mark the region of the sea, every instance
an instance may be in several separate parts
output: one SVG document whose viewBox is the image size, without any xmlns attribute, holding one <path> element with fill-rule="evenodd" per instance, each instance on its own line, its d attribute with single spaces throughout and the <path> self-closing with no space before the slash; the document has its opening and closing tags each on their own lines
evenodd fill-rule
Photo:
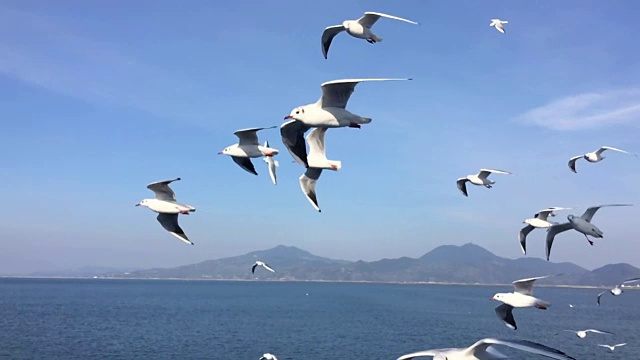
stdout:
<svg viewBox="0 0 640 360">
<path fill-rule="evenodd" d="M 602 289 L 534 287 L 534 295 L 553 303 L 549 309 L 514 309 L 518 330 L 512 330 L 503 325 L 493 311 L 499 303 L 489 299 L 497 292 L 511 292 L 512 286 L 468 286 L 446 285 L 259 281 L 223 281 L 1 278 L 0 283 L 0 358 L 13 359 L 202 359 L 257 360 L 265 353 L 273 353 L 278 359 L 315 360 L 325 359 L 358 360 L 367 359 L 394 360 L 407 353 L 434 348 L 466 347 L 485 337 L 532 340 L 556 348 L 578 359 L 615 359 L 636 360 L 640 358 L 640 291 L 629 290 L 617 297 L 604 295 L 601 306 L 596 305 L 596 296 Z M 616 335 L 589 334 L 584 340 L 562 329 L 590 329 L 608 330 Z M 518 359 L 543 359 L 542 357 L 500 347 L 501 351 Z M 629 343 L 613 351 L 596 345 Z"/>
</svg>

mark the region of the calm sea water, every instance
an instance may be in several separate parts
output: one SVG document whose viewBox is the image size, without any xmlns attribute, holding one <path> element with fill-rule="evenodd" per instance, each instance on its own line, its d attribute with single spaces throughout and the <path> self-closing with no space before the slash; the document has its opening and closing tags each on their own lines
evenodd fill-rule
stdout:
<svg viewBox="0 0 640 360">
<path fill-rule="evenodd" d="M 601 307 L 595 305 L 596 289 L 536 288 L 536 295 L 553 303 L 548 310 L 522 309 L 514 311 L 519 330 L 509 330 L 495 317 L 494 308 L 498 303 L 488 299 L 497 291 L 513 291 L 510 287 L 272 282 L 169 281 L 112 280 L 0 279 L 0 357 L 15 359 L 214 359 L 257 360 L 264 352 L 271 352 L 281 359 L 313 360 L 318 359 L 395 359 L 405 353 L 431 348 L 467 346 L 484 337 L 521 338 L 540 342 L 559 349 L 578 359 L 638 359 L 640 351 L 640 291 L 627 291 L 620 297 L 605 296 Z M 570 333 L 555 334 L 562 329 L 581 329 L 594 328 L 615 332 L 616 336 L 592 334 L 581 340 Z M 612 352 L 596 344 L 630 343 Z M 540 359 L 515 352 L 504 351 L 521 359 Z"/>
</svg>

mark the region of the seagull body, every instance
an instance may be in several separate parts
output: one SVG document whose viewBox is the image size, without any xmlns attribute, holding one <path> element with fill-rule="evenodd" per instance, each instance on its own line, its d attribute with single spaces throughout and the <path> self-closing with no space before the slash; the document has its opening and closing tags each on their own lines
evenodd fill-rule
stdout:
<svg viewBox="0 0 640 360">
<path fill-rule="evenodd" d="M 512 313 L 513 308 L 520 308 L 535 307 L 539 309 L 546 310 L 551 304 L 544 300 L 539 299 L 533 296 L 533 287 L 535 280 L 547 278 L 560 275 L 561 274 L 545 276 L 517 280 L 513 282 L 515 290 L 513 293 L 497 293 L 490 299 L 503 302 L 503 304 L 495 308 L 496 316 L 508 327 L 514 330 L 518 329 Z"/>
<path fill-rule="evenodd" d="M 274 160 L 273 156 L 268 156 L 264 155 L 263 160 L 267 163 L 270 176 L 274 185 L 277 185 L 276 169 L 279 165 L 279 162 L 276 160 Z M 263 149 L 264 148 L 270 148 L 269 145 L 268 141 L 265 141 Z"/>
<path fill-rule="evenodd" d="M 589 162 L 594 163 L 598 162 L 606 158 L 601 155 L 605 150 L 617 151 L 635 156 L 639 156 L 636 154 L 631 154 L 626 151 L 619 149 L 607 146 L 601 146 L 598 150 L 581 155 L 575 156 L 570 159 L 568 163 L 569 168 L 572 172 L 576 173 L 575 165 L 576 161 L 582 158 Z"/>
<path fill-rule="evenodd" d="M 525 340 L 511 340 L 486 338 L 476 342 L 468 348 L 450 348 L 426 350 L 404 355 L 396 360 L 409 360 L 421 357 L 431 357 L 435 360 L 494 360 L 507 358 L 508 357 L 493 347 L 496 345 L 501 345 L 539 355 L 549 358 L 561 360 L 576 360 L 576 359 L 556 349 L 551 348 L 541 344 Z"/>
<path fill-rule="evenodd" d="M 278 360 L 275 355 L 269 353 L 265 353 L 259 360 Z"/>
<path fill-rule="evenodd" d="M 252 273 L 256 273 L 255 272 L 256 267 L 261 266 L 265 268 L 267 270 L 274 273 L 277 272 L 270 267 L 270 266 L 265 263 L 261 261 L 256 261 L 254 265 L 252 267 Z"/>
<path fill-rule="evenodd" d="M 271 157 L 278 154 L 280 150 L 266 146 L 261 146 L 258 141 L 257 132 L 261 130 L 275 128 L 276 126 L 264 128 L 251 128 L 238 130 L 234 133 L 239 139 L 239 143 L 234 144 L 223 149 L 218 155 L 228 155 L 232 157 L 233 161 L 246 171 L 255 175 L 258 175 L 253 164 L 250 159 L 264 156 Z"/>
<path fill-rule="evenodd" d="M 386 14 L 375 12 L 365 12 L 364 16 L 356 20 L 346 20 L 340 25 L 328 26 L 323 32 L 321 40 L 322 53 L 325 59 L 327 59 L 328 51 L 334 37 L 343 31 L 356 38 L 363 39 L 372 44 L 383 41 L 371 31 L 371 27 L 375 24 L 380 17 L 384 17 L 392 19 L 406 22 L 417 25 L 419 23 L 402 18 Z"/>
<path fill-rule="evenodd" d="M 598 344 L 598 346 L 603 347 L 605 347 L 611 350 L 612 351 L 614 351 L 616 347 L 620 347 L 626 345 L 626 343 L 620 343 L 622 344 L 617 344 L 612 346 L 610 345 Z"/>
<path fill-rule="evenodd" d="M 488 25 L 495 27 L 499 32 L 504 33 L 506 32 L 503 25 L 508 23 L 508 21 L 503 21 L 499 19 L 491 19 L 491 23 Z"/>
<path fill-rule="evenodd" d="M 603 292 L 597 295 L 597 304 L 600 305 L 600 298 L 605 294 L 608 292 L 612 294 L 613 296 L 617 296 L 621 295 L 624 291 L 623 292 L 622 288 L 625 284 L 640 281 L 640 278 L 635 278 L 627 280 L 626 280 L 622 282 L 623 283 L 617 285 L 612 289 Z"/>
<path fill-rule="evenodd" d="M 407 79 L 381 78 L 377 79 L 345 79 L 326 82 L 321 85 L 322 95 L 316 103 L 296 107 L 283 119 L 290 120 L 282 124 L 280 129 L 283 142 L 296 161 L 308 168 L 306 149 L 304 142 L 304 133 L 312 127 L 330 128 L 345 127 L 360 128 L 362 124 L 369 124 L 373 119 L 354 114 L 345 109 L 348 101 L 356 86 L 359 82 L 378 81 L 411 80 Z"/>
<path fill-rule="evenodd" d="M 169 186 L 171 182 L 182 180 L 179 178 L 161 181 L 148 184 L 147 188 L 151 190 L 155 193 L 155 199 L 144 199 L 135 206 L 145 206 L 158 214 L 157 219 L 164 229 L 185 243 L 193 245 L 179 225 L 178 222 L 178 214 L 189 215 L 190 212 L 194 212 L 197 210 L 192 206 L 176 202 L 175 194 Z"/>
<path fill-rule="evenodd" d="M 536 228 L 547 228 L 558 223 L 550 221 L 549 222 L 548 217 L 554 217 L 557 215 L 553 212 L 560 210 L 569 209 L 571 208 L 554 207 L 550 207 L 539 211 L 535 214 L 533 218 L 525 219 L 522 223 L 528 224 L 520 230 L 519 235 L 519 239 L 523 253 L 526 255 L 526 238 L 528 234 Z"/>
<path fill-rule="evenodd" d="M 577 337 L 581 338 L 585 338 L 586 337 L 588 332 L 591 332 L 601 334 L 603 334 L 616 335 L 610 332 L 597 330 L 595 329 L 589 329 L 585 330 L 581 330 L 577 331 L 571 330 L 561 330 L 575 333 Z"/>
<path fill-rule="evenodd" d="M 307 143 L 309 144 L 308 167 L 305 172 L 299 179 L 301 189 L 307 199 L 318 212 L 322 212 L 319 207 L 315 189 L 317 181 L 322 173 L 323 169 L 337 171 L 341 169 L 341 161 L 327 159 L 324 139 L 327 128 L 315 128 L 307 135 Z"/>
<path fill-rule="evenodd" d="M 463 178 L 459 178 L 457 181 L 457 186 L 464 196 L 469 196 L 466 187 L 466 182 L 469 182 L 474 185 L 480 186 L 484 186 L 487 188 L 492 188 L 492 185 L 496 183 L 488 179 L 488 177 L 491 173 L 504 174 L 513 174 L 507 171 L 499 170 L 485 169 L 481 169 L 479 173 L 474 175 L 469 175 Z"/>
<path fill-rule="evenodd" d="M 574 215 L 567 215 L 568 222 L 554 225 L 548 228 L 546 240 L 546 255 L 548 262 L 549 259 L 551 248 L 556 235 L 572 229 L 577 231 L 583 234 L 591 246 L 594 242 L 588 238 L 588 235 L 597 238 L 603 238 L 603 232 L 595 225 L 591 223 L 592 218 L 599 208 L 603 207 L 622 206 L 633 206 L 630 204 L 610 204 L 608 205 L 602 205 L 590 207 L 584 212 L 582 216 L 578 217 Z"/>
</svg>

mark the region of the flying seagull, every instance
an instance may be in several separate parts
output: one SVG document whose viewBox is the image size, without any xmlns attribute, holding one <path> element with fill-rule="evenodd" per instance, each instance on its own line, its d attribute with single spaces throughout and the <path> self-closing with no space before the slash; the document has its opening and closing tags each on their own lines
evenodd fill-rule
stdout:
<svg viewBox="0 0 640 360">
<path fill-rule="evenodd" d="M 361 124 L 369 124 L 373 119 L 354 114 L 345 109 L 348 101 L 357 84 L 361 82 L 381 81 L 412 80 L 408 78 L 403 79 L 387 78 L 371 78 L 369 79 L 346 79 L 329 81 L 321 84 L 322 96 L 314 103 L 296 107 L 284 119 L 289 121 L 282 124 L 280 128 L 283 143 L 296 161 L 302 165 L 308 167 L 306 147 L 304 141 L 304 133 L 313 127 L 326 128 L 342 127 L 361 128 Z"/>
<path fill-rule="evenodd" d="M 262 355 L 262 357 L 258 360 L 278 360 L 275 355 L 268 353 L 266 353 Z"/>
<path fill-rule="evenodd" d="M 270 266 L 265 263 L 261 261 L 256 261 L 254 265 L 252 267 L 252 273 L 256 273 L 255 272 L 256 267 L 261 266 L 265 268 L 267 270 L 274 273 L 277 272 L 270 267 Z"/>
<path fill-rule="evenodd" d="M 515 290 L 513 293 L 497 293 L 490 299 L 503 302 L 503 304 L 495 308 L 496 315 L 506 326 L 516 331 L 517 326 L 512 313 L 513 308 L 520 308 L 535 307 L 542 310 L 546 310 L 550 306 L 550 302 L 533 297 L 533 288 L 535 280 L 547 278 L 562 275 L 557 273 L 557 275 L 553 275 L 529 278 L 515 281 L 513 283 Z"/>
<path fill-rule="evenodd" d="M 469 175 L 465 177 L 457 179 L 457 186 L 464 196 L 468 196 L 468 194 L 466 186 L 466 182 L 469 182 L 474 185 L 480 186 L 484 186 L 487 188 L 492 188 L 492 185 L 496 183 L 488 179 L 488 177 L 491 173 L 504 174 L 513 174 L 507 171 L 499 170 L 485 169 L 481 169 L 479 173 L 475 175 Z"/>
<path fill-rule="evenodd" d="M 371 28 L 377 21 L 381 17 L 402 21 L 417 25 L 419 23 L 402 18 L 386 14 L 375 12 L 365 12 L 364 16 L 363 16 L 357 20 L 346 20 L 340 25 L 328 26 L 323 32 L 321 40 L 322 53 L 325 59 L 327 59 L 329 48 L 334 37 L 343 31 L 356 38 L 364 39 L 371 44 L 382 41 L 382 39 L 371 32 Z"/>
<path fill-rule="evenodd" d="M 197 210 L 192 206 L 176 202 L 175 192 L 169 186 L 170 183 L 181 180 L 179 177 L 174 179 L 161 181 L 148 184 L 147 188 L 151 190 L 155 193 L 155 199 L 144 199 L 134 206 L 145 206 L 158 214 L 157 219 L 163 228 L 178 239 L 188 244 L 195 245 L 188 238 L 178 223 L 178 214 L 189 215 L 190 212 L 194 212 Z"/>
<path fill-rule="evenodd" d="M 528 234 L 536 228 L 547 228 L 558 223 L 547 220 L 549 216 L 554 217 L 557 215 L 553 212 L 555 211 L 569 209 L 571 208 L 554 207 L 550 207 L 539 211 L 535 214 L 533 218 L 525 219 L 522 223 L 528 224 L 520 230 L 519 235 L 519 239 L 521 247 L 522 252 L 526 255 L 526 238 Z"/>
<path fill-rule="evenodd" d="M 601 334 L 603 334 L 616 335 L 610 332 L 593 329 L 588 329 L 586 330 L 581 330 L 577 331 L 573 330 L 561 330 L 563 331 L 572 332 L 576 334 L 579 338 L 584 338 L 586 337 L 588 332 L 591 332 Z"/>
<path fill-rule="evenodd" d="M 265 146 L 260 146 L 258 140 L 257 132 L 261 130 L 275 128 L 276 126 L 264 128 L 250 128 L 237 130 L 234 134 L 239 138 L 239 142 L 228 147 L 219 152 L 218 155 L 227 155 L 231 156 L 233 161 L 246 171 L 254 175 L 258 175 L 253 164 L 250 159 L 264 156 L 271 157 L 279 153 L 279 150 Z"/>
<path fill-rule="evenodd" d="M 637 157 L 637 154 L 631 154 L 626 151 L 617 148 L 606 146 L 601 146 L 598 150 L 581 155 L 575 156 L 570 159 L 568 163 L 569 168 L 572 172 L 577 173 L 575 166 L 577 160 L 583 158 L 589 162 L 594 163 L 599 162 L 606 158 L 600 155 L 606 150 L 616 151 L 632 155 Z"/>
<path fill-rule="evenodd" d="M 431 357 L 435 360 L 494 360 L 507 358 L 507 356 L 493 347 L 496 345 L 501 345 L 550 358 L 560 360 L 576 360 L 576 359 L 558 350 L 535 342 L 524 340 L 512 340 L 502 339 L 486 338 L 476 342 L 468 348 L 450 348 L 426 350 L 404 355 L 396 360 L 409 360 L 421 357 Z"/>
<path fill-rule="evenodd" d="M 311 131 L 307 137 L 307 141 L 309 145 L 308 167 L 304 174 L 300 176 L 299 181 L 301 189 L 306 198 L 317 211 L 321 212 L 318 202 L 315 187 L 323 169 L 337 171 L 341 169 L 341 161 L 335 160 L 328 160 L 326 156 L 325 144 L 324 139 L 327 128 L 316 128 Z"/>
<path fill-rule="evenodd" d="M 620 343 L 622 344 L 617 344 L 612 346 L 610 345 L 598 344 L 598 346 L 603 347 L 605 347 L 611 350 L 612 351 L 614 351 L 616 347 L 620 347 L 626 345 L 626 343 Z"/>
<path fill-rule="evenodd" d="M 269 173 L 271 178 L 274 185 L 277 185 L 276 169 L 279 165 L 279 162 L 276 160 L 274 160 L 273 156 L 264 156 L 263 159 L 268 166 Z M 269 145 L 268 141 L 265 141 L 264 146 L 264 148 L 269 148 Z"/>
<path fill-rule="evenodd" d="M 568 215 L 568 222 L 554 225 L 548 228 L 546 240 L 546 257 L 549 262 L 550 253 L 553 242 L 556 235 L 569 230 L 573 229 L 583 234 L 591 246 L 594 242 L 586 236 L 590 235 L 596 238 L 603 238 L 603 232 L 595 225 L 591 223 L 591 221 L 595 213 L 602 207 L 625 206 L 633 206 L 630 204 L 610 204 L 608 205 L 602 205 L 589 207 L 583 214 L 582 216 L 578 217 L 574 215 Z"/>
<path fill-rule="evenodd" d="M 603 292 L 598 294 L 597 299 L 597 304 L 600 305 L 600 300 L 602 296 L 603 295 L 608 292 L 612 294 L 613 296 L 617 296 L 621 295 L 624 291 L 623 292 L 622 288 L 625 284 L 640 281 L 640 278 L 634 278 L 632 279 L 626 280 L 622 282 L 623 283 L 617 285 L 612 289 Z"/>
<path fill-rule="evenodd" d="M 491 19 L 491 23 L 488 25 L 495 27 L 499 32 L 504 33 L 506 32 L 503 25 L 508 23 L 508 21 L 503 21 L 499 19 Z"/>
</svg>

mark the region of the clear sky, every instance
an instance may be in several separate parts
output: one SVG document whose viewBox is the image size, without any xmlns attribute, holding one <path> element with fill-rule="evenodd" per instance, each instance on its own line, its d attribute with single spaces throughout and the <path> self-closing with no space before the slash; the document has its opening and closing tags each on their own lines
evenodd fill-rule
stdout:
<svg viewBox="0 0 640 360">
<path fill-rule="evenodd" d="M 125 267 L 168 267 L 239 254 L 280 244 L 294 245 L 322 256 L 354 260 L 420 256 L 440 244 L 476 243 L 503 257 L 521 257 L 517 234 L 524 219 L 549 206 L 573 207 L 578 216 L 591 204 L 632 203 L 635 207 L 601 209 L 593 219 L 606 236 L 590 248 L 581 234 L 567 231 L 556 238 L 551 261 L 571 261 L 590 268 L 624 261 L 640 267 L 636 222 L 640 213 L 640 159 L 614 152 L 597 165 L 578 161 L 578 175 L 568 171 L 568 158 L 608 145 L 640 153 L 640 69 L 638 44 L 640 3 L 633 1 L 436 1 L 326 0 L 323 7 L 304 1 L 140 1 L 109 3 L 61 0 L 56 2 L 4 0 L 0 7 L 0 167 L 5 188 L 0 215 L 0 274 L 91 265 Z M 238 141 L 233 132 L 240 128 L 280 125 L 292 108 L 317 101 L 322 81 L 364 77 L 412 77 L 414 81 L 359 84 L 346 109 L 374 120 L 360 129 L 330 129 L 326 136 L 328 158 L 343 161 L 340 172 L 325 171 L 316 186 L 322 213 L 315 212 L 297 185 L 303 168 L 292 162 L 276 128 L 259 132 L 260 139 L 280 149 L 277 187 L 271 183 L 265 162 L 254 158 L 259 177 L 247 173 L 218 151 Z M 133 205 L 154 194 L 145 188 L 148 183 L 180 176 L 183 180 L 173 184 L 178 200 L 195 206 L 197 211 L 179 221 L 196 246 L 188 246 L 163 231 L 150 210 Z M 383 12 L 421 22 L 419 26 L 382 18 L 372 30 L 385 40 L 373 45 L 342 33 L 335 38 L 326 61 L 321 54 L 320 39 L 324 27 L 359 18 L 365 10 Z M 467 199 L 456 188 L 455 180 L 484 168 L 505 169 L 516 175 L 493 175 L 494 189 L 470 186 Z M 544 230 L 529 234 L 529 256 L 544 257 Z M 495 17 L 509 21 L 504 35 L 487 25 Z M 555 220 L 565 220 L 568 212 L 560 212 Z"/>
</svg>

